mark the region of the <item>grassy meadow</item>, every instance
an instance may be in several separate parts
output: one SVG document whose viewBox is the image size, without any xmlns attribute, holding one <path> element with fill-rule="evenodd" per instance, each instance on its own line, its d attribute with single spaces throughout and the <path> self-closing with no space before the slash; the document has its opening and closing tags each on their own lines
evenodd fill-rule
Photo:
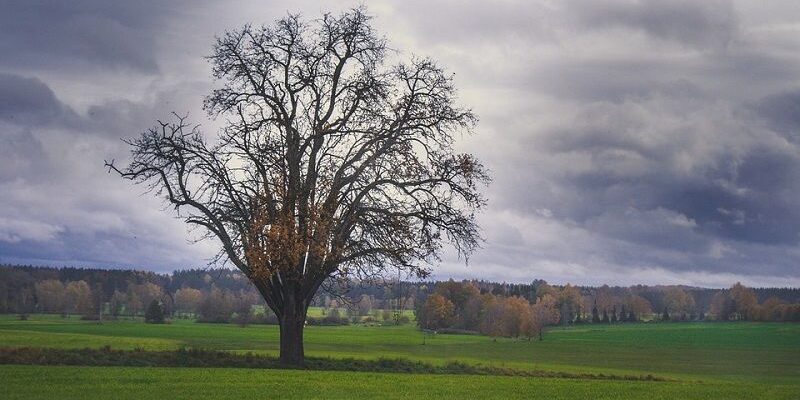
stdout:
<svg viewBox="0 0 800 400">
<path fill-rule="evenodd" d="M 342 398 L 373 395 L 384 398 L 431 397 L 466 397 L 477 392 L 498 398 L 529 398 L 534 395 L 553 399 L 564 398 L 800 398 L 800 324 L 742 322 L 738 323 L 687 323 L 595 325 L 550 329 L 542 342 L 468 335 L 425 335 L 412 326 L 310 326 L 305 330 L 306 355 L 336 358 L 402 358 L 438 364 L 452 361 L 523 369 L 618 375 L 653 375 L 671 380 L 667 382 L 646 382 L 488 376 L 384 374 L 323 371 L 254 370 L 214 368 L 167 368 L 34 366 L 0 365 L 0 376 L 12 398 L 81 397 L 82 390 L 90 390 L 99 398 L 118 397 L 126 392 L 141 398 L 158 397 L 162 390 L 186 398 L 278 396 L 288 387 L 294 388 L 285 394 L 299 398 L 319 397 Z M 278 330 L 277 326 L 204 324 L 179 319 L 167 325 L 152 325 L 133 320 L 107 321 L 103 323 L 36 315 L 23 322 L 12 316 L 0 316 L 0 342 L 2 347 L 49 347 L 76 348 L 109 346 L 116 349 L 168 350 L 189 347 L 278 355 Z"/>
</svg>

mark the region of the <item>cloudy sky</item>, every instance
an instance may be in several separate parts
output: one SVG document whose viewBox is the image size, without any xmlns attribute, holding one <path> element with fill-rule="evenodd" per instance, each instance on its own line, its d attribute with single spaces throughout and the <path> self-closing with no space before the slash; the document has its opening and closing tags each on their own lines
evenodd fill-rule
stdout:
<svg viewBox="0 0 800 400">
<path fill-rule="evenodd" d="M 477 154 L 491 170 L 495 181 L 486 189 L 490 204 L 480 219 L 487 243 L 466 265 L 450 257 L 435 269 L 437 278 L 481 278 L 503 281 L 529 281 L 537 277 L 558 283 L 598 284 L 679 283 L 718 287 L 738 281 L 753 285 L 800 286 L 800 2 L 790 1 L 659 0 L 529 1 L 437 1 L 367 2 L 376 26 L 403 55 L 430 55 L 455 74 L 462 103 L 472 107 L 481 119 L 476 135 L 460 140 L 459 149 Z M 269 23 L 291 11 L 316 19 L 324 11 L 340 12 L 358 2 L 247 1 L 219 3 L 69 1 L 3 1 L 0 25 L 0 262 L 84 266 L 131 267 L 160 271 L 204 266 L 215 251 L 215 242 L 191 243 L 192 233 L 157 199 L 104 170 L 103 159 L 125 160 L 127 149 L 119 138 L 135 136 L 171 111 L 186 113 L 212 133 L 221 123 L 209 120 L 201 109 L 202 99 L 214 86 L 207 61 L 214 35 L 246 23 Z"/>
</svg>

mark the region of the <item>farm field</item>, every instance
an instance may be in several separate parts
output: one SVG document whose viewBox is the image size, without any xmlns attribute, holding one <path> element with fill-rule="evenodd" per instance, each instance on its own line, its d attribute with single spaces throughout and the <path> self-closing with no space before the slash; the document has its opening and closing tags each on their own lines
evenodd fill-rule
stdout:
<svg viewBox="0 0 800 400">
<path fill-rule="evenodd" d="M 208 368 L 158 368 L 108 367 L 0 366 L 0 376 L 15 398 L 48 397 L 55 393 L 77 395 L 89 387 L 96 387 L 97 397 L 119 393 L 119 388 L 150 388 L 141 393 L 145 399 L 149 389 L 155 397 L 159 388 L 194 398 L 215 393 L 238 397 L 257 394 L 269 397 L 270 391 L 282 386 L 298 387 L 292 393 L 299 398 L 313 397 L 321 381 L 329 391 L 323 396 L 343 398 L 373 393 L 385 398 L 417 396 L 448 397 L 477 390 L 504 398 L 530 397 L 533 392 L 548 398 L 594 397 L 667 398 L 797 398 L 800 394 L 800 325 L 777 323 L 743 323 L 687 323 L 598 325 L 550 329 L 542 342 L 467 335 L 424 335 L 413 326 L 365 326 L 307 327 L 305 335 L 307 356 L 339 358 L 404 358 L 437 364 L 452 361 L 523 369 L 621 375 L 652 375 L 673 380 L 669 382 L 647 382 L 453 375 L 372 374 L 348 372 L 222 369 Z M 0 343 L 5 347 L 53 347 L 76 348 L 109 346 L 116 349 L 166 350 L 188 347 L 277 355 L 277 326 L 254 325 L 244 328 L 234 325 L 201 324 L 181 319 L 166 325 L 151 325 L 129 320 L 98 323 L 35 314 L 29 321 L 19 321 L 13 316 L 0 316 Z M 46 381 L 47 385 L 31 384 Z"/>
<path fill-rule="evenodd" d="M 105 399 L 160 399 L 164 398 L 185 399 L 251 398 L 312 399 L 316 398 L 337 399 L 366 398 L 397 399 L 421 398 L 432 399 L 457 398 L 514 399 L 615 399 L 622 398 L 655 400 L 664 399 L 752 399 L 756 398 L 787 399 L 796 398 L 796 388 L 761 384 L 702 382 L 640 382 L 455 375 L 419 375 L 403 374 L 209 368 L 173 368 L 25 366 L 12 366 L 0 365 L 0 375 L 4 383 L 4 399 L 94 398 Z"/>
</svg>

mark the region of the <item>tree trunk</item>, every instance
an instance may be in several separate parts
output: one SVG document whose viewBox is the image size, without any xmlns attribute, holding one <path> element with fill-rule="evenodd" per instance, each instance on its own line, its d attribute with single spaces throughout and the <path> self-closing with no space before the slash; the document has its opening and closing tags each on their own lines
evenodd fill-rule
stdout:
<svg viewBox="0 0 800 400">
<path fill-rule="evenodd" d="M 289 367 L 302 367 L 304 362 L 303 331 L 306 317 L 306 307 L 302 304 L 295 302 L 293 296 L 286 296 L 283 314 L 280 320 L 280 364 Z"/>
</svg>

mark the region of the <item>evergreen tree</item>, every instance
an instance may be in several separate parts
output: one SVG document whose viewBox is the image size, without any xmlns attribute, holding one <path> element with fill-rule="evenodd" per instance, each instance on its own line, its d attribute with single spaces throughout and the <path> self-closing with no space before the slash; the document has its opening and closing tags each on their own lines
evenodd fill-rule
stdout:
<svg viewBox="0 0 800 400">
<path fill-rule="evenodd" d="M 154 298 L 149 305 L 145 313 L 145 322 L 148 323 L 163 324 L 165 321 L 164 312 L 164 308 L 161 302 L 155 299 Z"/>
<path fill-rule="evenodd" d="M 605 309 L 603 312 L 603 317 L 602 322 L 605 323 L 610 323 L 609 317 L 607 312 Z"/>
<path fill-rule="evenodd" d="M 592 323 L 598 323 L 601 321 L 599 315 L 598 309 L 597 309 L 596 305 L 595 305 L 592 310 Z"/>
<path fill-rule="evenodd" d="M 669 315 L 667 307 L 664 307 L 662 315 L 662 320 L 665 321 L 669 321 L 670 319 L 670 315 Z"/>
</svg>

